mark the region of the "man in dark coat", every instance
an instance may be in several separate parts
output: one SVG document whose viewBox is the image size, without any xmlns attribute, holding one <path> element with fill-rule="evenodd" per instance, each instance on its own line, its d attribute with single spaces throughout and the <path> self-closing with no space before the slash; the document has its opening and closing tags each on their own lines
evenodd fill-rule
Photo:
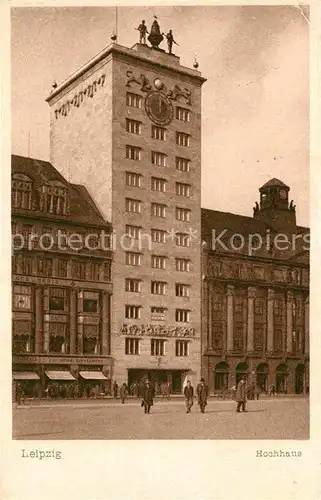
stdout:
<svg viewBox="0 0 321 500">
<path fill-rule="evenodd" d="M 121 403 L 124 404 L 127 396 L 128 390 L 127 392 L 127 387 L 126 383 L 123 383 L 120 389 L 120 395 Z"/>
<path fill-rule="evenodd" d="M 207 404 L 208 391 L 208 387 L 205 383 L 205 382 L 204 378 L 201 378 L 200 382 L 197 387 L 198 404 L 200 405 L 200 409 L 203 414 L 205 412 L 205 408 Z"/>
<path fill-rule="evenodd" d="M 186 406 L 187 410 L 186 413 L 190 413 L 191 411 L 191 407 L 193 406 L 194 400 L 194 390 L 192 386 L 190 381 L 188 379 L 186 387 L 184 389 L 184 393 L 186 401 Z"/>
<path fill-rule="evenodd" d="M 144 406 L 144 410 L 145 414 L 150 413 L 150 408 L 153 404 L 154 393 L 154 389 L 152 385 L 150 383 L 147 379 L 143 390 L 143 397 L 142 406 Z"/>
<path fill-rule="evenodd" d="M 114 381 L 113 388 L 113 394 L 114 398 L 117 398 L 118 394 L 118 385 L 116 381 Z"/>
<path fill-rule="evenodd" d="M 235 411 L 239 412 L 241 411 L 241 407 L 243 412 L 247 411 L 245 408 L 246 402 L 246 398 L 247 392 L 245 379 L 246 378 L 242 377 L 237 386 L 236 394 L 237 410 Z"/>
</svg>

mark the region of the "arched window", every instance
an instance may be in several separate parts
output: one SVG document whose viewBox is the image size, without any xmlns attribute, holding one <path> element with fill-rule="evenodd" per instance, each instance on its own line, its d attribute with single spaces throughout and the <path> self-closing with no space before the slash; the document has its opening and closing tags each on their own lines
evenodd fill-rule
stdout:
<svg viewBox="0 0 321 500">
<path fill-rule="evenodd" d="M 215 391 L 223 391 L 228 389 L 229 366 L 227 362 L 220 362 L 216 364 L 215 369 L 215 374 L 214 383 Z"/>
<path fill-rule="evenodd" d="M 67 211 L 67 199 L 68 191 L 64 184 L 58 181 L 48 183 L 42 187 L 41 204 L 41 210 L 48 213 L 59 215 L 66 215 Z"/>
<path fill-rule="evenodd" d="M 22 209 L 31 210 L 32 206 L 32 181 L 27 175 L 17 173 L 12 175 L 12 206 L 15 208 L 20 208 Z"/>
</svg>

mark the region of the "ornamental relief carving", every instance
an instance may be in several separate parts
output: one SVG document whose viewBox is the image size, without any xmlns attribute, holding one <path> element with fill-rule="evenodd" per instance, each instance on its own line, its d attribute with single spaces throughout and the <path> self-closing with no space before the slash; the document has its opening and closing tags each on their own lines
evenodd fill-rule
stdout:
<svg viewBox="0 0 321 500">
<path fill-rule="evenodd" d="M 82 102 L 88 97 L 92 98 L 97 91 L 99 87 L 103 87 L 105 81 L 106 75 L 104 74 L 97 79 L 93 83 L 88 85 L 84 90 L 77 93 L 71 100 L 67 100 L 61 107 L 55 110 L 55 114 L 56 120 L 60 116 L 66 116 L 70 111 L 72 107 L 79 107 Z"/>
<path fill-rule="evenodd" d="M 191 327 L 177 326 L 160 325 L 144 324 L 137 325 L 133 324 L 132 325 L 123 323 L 120 330 L 120 334 L 124 335 L 151 336 L 181 337 L 195 337 L 195 329 Z"/>
<path fill-rule="evenodd" d="M 161 83 L 159 79 L 154 80 L 154 86 L 156 90 L 160 90 L 170 99 L 176 101 L 180 98 L 184 100 L 187 105 L 191 106 L 192 102 L 191 98 L 192 92 L 186 88 L 182 88 L 178 85 L 174 84 L 170 90 L 162 81 Z M 148 78 L 143 74 L 138 75 L 140 76 L 135 76 L 131 70 L 126 71 L 127 81 L 125 86 L 130 88 L 134 84 L 139 85 L 142 92 L 147 92 L 151 91 L 153 87 Z"/>
</svg>

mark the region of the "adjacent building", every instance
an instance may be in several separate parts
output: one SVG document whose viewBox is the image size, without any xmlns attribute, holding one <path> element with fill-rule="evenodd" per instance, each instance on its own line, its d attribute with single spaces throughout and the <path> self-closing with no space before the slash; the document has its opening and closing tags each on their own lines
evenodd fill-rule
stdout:
<svg viewBox="0 0 321 500">
<path fill-rule="evenodd" d="M 260 203 L 256 203 L 253 218 L 211 210 L 202 209 L 203 262 L 202 267 L 202 373 L 208 380 L 211 391 L 224 391 L 237 383 L 243 374 L 263 392 L 273 383 L 278 393 L 307 393 L 309 389 L 309 229 L 296 225 L 295 205 L 289 201 L 289 187 L 277 179 L 272 179 L 260 188 Z"/>
<path fill-rule="evenodd" d="M 199 71 L 182 66 L 177 56 L 139 44 L 130 49 L 114 43 L 55 88 L 47 99 L 51 113 L 51 162 L 69 181 L 86 185 L 105 218 L 112 222 L 114 234 L 112 277 L 113 289 L 111 324 L 111 353 L 114 360 L 113 378 L 119 383 L 138 381 L 147 374 L 154 382 L 170 382 L 173 392 L 180 392 L 187 376 L 196 382 L 200 375 L 201 357 L 200 345 L 201 301 L 200 270 L 201 194 L 201 87 L 204 81 Z"/>
<path fill-rule="evenodd" d="M 110 243 L 111 225 L 104 220 L 85 187 L 81 185 L 68 183 L 65 179 L 50 163 L 20 156 L 12 156 L 12 335 L 13 380 L 19 380 L 26 395 L 41 395 L 53 384 L 73 384 L 81 394 L 84 384 L 109 384 L 112 368 L 110 350 L 111 259 Z M 103 235 L 107 244 L 99 244 Z"/>
</svg>

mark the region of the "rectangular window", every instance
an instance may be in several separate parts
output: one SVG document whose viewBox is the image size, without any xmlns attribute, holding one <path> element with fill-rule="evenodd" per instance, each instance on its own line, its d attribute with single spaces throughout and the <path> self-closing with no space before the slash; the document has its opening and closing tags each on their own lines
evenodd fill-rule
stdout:
<svg viewBox="0 0 321 500">
<path fill-rule="evenodd" d="M 223 329 L 221 324 L 213 324 L 212 331 L 212 345 L 213 349 L 217 350 L 222 349 L 223 345 Z"/>
<path fill-rule="evenodd" d="M 216 311 L 222 311 L 223 309 L 223 295 L 221 294 L 216 294 L 214 295 L 213 304 L 213 309 Z"/>
<path fill-rule="evenodd" d="M 139 339 L 135 338 L 126 338 L 125 341 L 125 354 L 128 355 L 139 355 Z"/>
<path fill-rule="evenodd" d="M 236 314 L 241 314 L 243 311 L 243 297 L 240 297 L 236 296 L 235 299 L 234 306 L 234 310 Z"/>
<path fill-rule="evenodd" d="M 179 145 L 187 147 L 191 146 L 190 145 L 190 135 L 180 132 L 176 132 L 176 144 Z"/>
<path fill-rule="evenodd" d="M 154 356 L 164 356 L 165 354 L 165 343 L 166 341 L 162 339 L 151 339 L 151 355 Z"/>
<path fill-rule="evenodd" d="M 185 309 L 176 309 L 175 316 L 176 323 L 177 322 L 189 322 L 190 315 L 190 311 Z"/>
<path fill-rule="evenodd" d="M 274 307 L 275 315 L 278 316 L 283 316 L 283 301 L 279 299 L 275 299 L 275 303 Z"/>
<path fill-rule="evenodd" d="M 126 305 L 125 308 L 125 318 L 130 319 L 139 319 L 140 317 L 140 312 L 141 306 L 131 305 Z"/>
<path fill-rule="evenodd" d="M 141 122 L 137 121 L 138 120 L 126 119 L 126 131 L 130 133 L 137 134 L 141 135 Z"/>
<path fill-rule="evenodd" d="M 141 228 L 140 226 L 126 225 L 126 235 L 131 238 L 134 239 L 138 239 L 140 238 Z"/>
<path fill-rule="evenodd" d="M 152 164 L 165 167 L 166 165 L 166 155 L 162 153 L 152 151 L 151 156 L 151 160 Z"/>
<path fill-rule="evenodd" d="M 166 139 L 166 129 L 164 128 L 152 125 L 152 133 L 151 135 L 153 139 L 155 139 L 165 141 Z"/>
<path fill-rule="evenodd" d="M 125 257 L 126 255 L 125 259 L 126 265 L 136 266 L 140 266 L 141 264 L 141 254 L 136 252 L 126 252 Z"/>
<path fill-rule="evenodd" d="M 44 258 L 42 261 L 42 275 L 48 277 L 52 277 L 53 275 L 53 259 L 48 258 Z"/>
<path fill-rule="evenodd" d="M 241 351 L 243 348 L 243 336 L 244 328 L 242 324 L 238 325 L 236 325 L 234 329 L 233 346 L 234 350 L 237 351 Z"/>
<path fill-rule="evenodd" d="M 99 282 L 99 263 L 92 262 L 88 262 L 87 264 L 88 276 L 88 280 L 97 282 L 98 280 Z"/>
<path fill-rule="evenodd" d="M 31 308 L 31 288 L 30 286 L 20 285 L 14 285 L 13 290 L 13 296 L 12 305 L 14 309 L 25 309 L 30 310 Z"/>
<path fill-rule="evenodd" d="M 128 292 L 132 292 L 139 293 L 141 288 L 141 280 L 137 279 L 128 278 L 126 279 L 125 280 L 125 290 Z"/>
<path fill-rule="evenodd" d="M 163 204 L 153 203 L 151 205 L 151 215 L 154 216 L 164 218 L 166 217 L 166 205 Z"/>
<path fill-rule="evenodd" d="M 137 173 L 130 172 L 126 172 L 126 184 L 127 186 L 136 187 L 141 187 L 141 183 L 142 175 Z"/>
<path fill-rule="evenodd" d="M 151 307 L 151 320 L 156 321 L 165 321 L 166 319 L 166 315 L 167 309 L 162 307 Z"/>
<path fill-rule="evenodd" d="M 176 183 L 176 193 L 179 197 L 180 196 L 190 197 L 191 193 L 191 186 L 188 184 L 177 182 Z"/>
<path fill-rule="evenodd" d="M 33 274 L 33 258 L 22 254 L 21 259 L 21 273 L 25 275 L 29 276 Z M 51 268 L 49 267 L 45 267 L 45 269 L 49 274 L 43 274 L 43 272 L 42 271 L 42 275 L 47 276 L 52 276 L 52 259 L 43 259 L 43 263 L 44 262 L 49 265 L 51 262 Z"/>
<path fill-rule="evenodd" d="M 152 281 L 151 284 L 151 294 L 164 295 L 166 294 L 166 283 L 164 282 Z"/>
<path fill-rule="evenodd" d="M 64 323 L 52 322 L 54 323 L 49 323 L 49 334 L 50 336 L 49 351 L 55 353 L 63 353 L 66 347 L 65 341 L 66 337 L 66 326 L 68 326 Z"/>
<path fill-rule="evenodd" d="M 22 227 L 22 231 L 23 243 L 25 248 L 29 248 L 31 249 L 34 245 L 35 242 L 32 241 L 33 227 L 32 225 L 23 224 Z"/>
<path fill-rule="evenodd" d="M 264 300 L 260 298 L 256 298 L 255 301 L 255 314 L 258 315 L 262 315 L 264 311 Z"/>
<path fill-rule="evenodd" d="M 57 277 L 64 278 L 66 278 L 67 277 L 68 261 L 69 260 L 63 259 L 58 259 L 57 272 Z"/>
<path fill-rule="evenodd" d="M 128 212 L 137 213 L 141 213 L 141 201 L 139 200 L 134 199 L 126 198 L 125 203 L 127 213 Z"/>
<path fill-rule="evenodd" d="M 175 351 L 175 355 L 178 357 L 184 357 L 188 356 L 188 348 L 189 342 L 185 340 L 176 340 Z"/>
<path fill-rule="evenodd" d="M 139 161 L 141 158 L 141 148 L 133 146 L 127 145 L 126 148 L 126 158 L 129 159 Z"/>
<path fill-rule="evenodd" d="M 176 263 L 176 271 L 187 272 L 191 271 L 190 270 L 190 260 L 186 259 L 178 258 L 175 259 Z"/>
<path fill-rule="evenodd" d="M 184 284 L 177 284 L 175 285 L 176 295 L 178 297 L 186 297 L 186 298 L 190 296 L 190 285 Z"/>
<path fill-rule="evenodd" d="M 157 243 L 165 243 L 166 241 L 166 239 L 167 231 L 155 229 L 153 229 L 152 228 L 151 233 L 152 242 Z"/>
<path fill-rule="evenodd" d="M 56 311 L 65 311 L 67 308 L 67 290 L 62 288 L 56 288 L 52 287 L 54 288 L 49 288 L 49 310 Z"/>
<path fill-rule="evenodd" d="M 191 171 L 190 170 L 190 160 L 180 157 L 176 157 L 176 169 L 180 171 L 187 172 Z"/>
<path fill-rule="evenodd" d="M 190 218 L 191 210 L 185 208 L 177 207 L 176 208 L 175 212 L 176 218 L 177 220 L 185 222 L 189 222 L 190 220 Z"/>
<path fill-rule="evenodd" d="M 111 262 L 109 261 L 107 262 L 105 262 L 103 266 L 103 278 L 105 282 L 109 282 L 110 280 Z"/>
<path fill-rule="evenodd" d="M 152 256 L 152 268 L 159 269 L 166 269 L 166 262 L 167 258 L 163 256 L 153 255 Z"/>
<path fill-rule="evenodd" d="M 151 187 L 152 191 L 165 192 L 166 190 L 166 185 L 167 181 L 165 179 L 153 177 L 151 179 Z"/>
<path fill-rule="evenodd" d="M 126 95 L 126 102 L 127 106 L 128 106 L 140 109 L 141 108 L 142 98 L 141 96 L 133 93 L 128 92 Z"/>
<path fill-rule="evenodd" d="M 84 297 L 83 300 L 83 312 L 88 313 L 97 313 L 98 311 L 98 298 L 88 298 Z"/>
<path fill-rule="evenodd" d="M 177 247 L 178 246 L 185 247 L 189 247 L 190 245 L 190 237 L 188 234 L 182 233 L 176 233 L 175 238 Z"/>
<path fill-rule="evenodd" d="M 86 262 L 82 261 L 73 261 L 72 268 L 72 278 L 84 280 L 86 279 Z"/>
<path fill-rule="evenodd" d="M 188 109 L 180 107 L 176 107 L 176 119 L 186 122 L 190 122 L 191 113 Z"/>
</svg>

